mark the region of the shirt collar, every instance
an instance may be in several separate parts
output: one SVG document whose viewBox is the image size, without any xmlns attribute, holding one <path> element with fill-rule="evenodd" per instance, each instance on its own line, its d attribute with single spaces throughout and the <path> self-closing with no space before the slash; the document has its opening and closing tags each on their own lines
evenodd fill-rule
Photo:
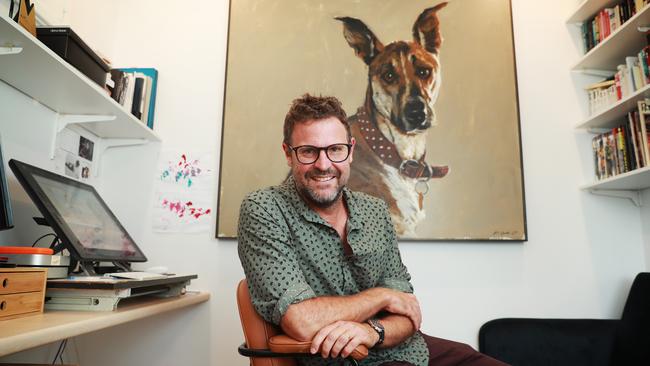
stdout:
<svg viewBox="0 0 650 366">
<path fill-rule="evenodd" d="M 327 223 L 313 210 L 308 206 L 296 188 L 295 181 L 294 177 L 290 174 L 288 178 L 285 181 L 282 186 L 288 197 L 291 203 L 299 214 L 303 216 L 307 220 L 311 222 L 327 225 Z"/>
</svg>

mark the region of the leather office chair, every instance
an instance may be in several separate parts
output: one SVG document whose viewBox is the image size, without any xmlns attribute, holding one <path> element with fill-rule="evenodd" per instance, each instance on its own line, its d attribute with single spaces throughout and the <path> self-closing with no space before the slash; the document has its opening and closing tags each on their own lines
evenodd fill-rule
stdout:
<svg viewBox="0 0 650 366">
<path fill-rule="evenodd" d="M 240 318 L 244 334 L 245 342 L 238 349 L 239 353 L 244 356 L 249 357 L 251 366 L 296 366 L 295 358 L 304 357 L 320 357 L 320 355 L 313 355 L 309 352 L 311 341 L 299 341 L 282 334 L 280 329 L 272 324 L 265 321 L 256 311 L 251 302 L 246 279 L 239 281 L 237 289 L 237 300 Z M 356 348 L 347 360 L 354 364 L 368 356 L 368 349 L 362 345 Z"/>
<path fill-rule="evenodd" d="M 598 366 L 647 365 L 650 358 L 650 273 L 638 273 L 630 289 L 621 319 L 555 319 L 509 318 L 491 320 L 482 326 L 479 332 L 479 351 L 515 366 Z"/>
</svg>

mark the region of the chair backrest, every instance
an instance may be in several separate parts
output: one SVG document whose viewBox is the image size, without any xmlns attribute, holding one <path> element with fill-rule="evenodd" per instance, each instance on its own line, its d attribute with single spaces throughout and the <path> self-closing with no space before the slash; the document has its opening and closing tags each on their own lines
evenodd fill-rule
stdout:
<svg viewBox="0 0 650 366">
<path fill-rule="evenodd" d="M 618 329 L 614 348 L 612 365 L 636 365 L 647 364 L 650 357 L 650 273 L 639 273 L 634 280 L 629 292 Z"/>
<path fill-rule="evenodd" d="M 249 293 L 246 279 L 244 279 L 238 284 L 237 291 L 237 300 L 240 318 L 247 347 L 251 349 L 269 349 L 268 340 L 271 337 L 280 333 L 278 329 L 274 325 L 267 322 L 257 313 L 251 301 Z M 251 366 L 295 366 L 296 362 L 292 359 L 282 358 L 273 358 L 251 357 L 250 362 Z"/>
</svg>

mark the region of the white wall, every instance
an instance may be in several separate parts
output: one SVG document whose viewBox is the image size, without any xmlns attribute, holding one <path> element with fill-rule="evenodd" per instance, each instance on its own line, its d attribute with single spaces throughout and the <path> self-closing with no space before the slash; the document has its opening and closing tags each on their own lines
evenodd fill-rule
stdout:
<svg viewBox="0 0 650 366">
<path fill-rule="evenodd" d="M 578 48 L 564 22 L 578 1 L 548 0 L 543 7 L 550 11 L 540 11 L 539 4 L 524 0 L 512 0 L 518 74 L 529 241 L 523 244 L 485 243 L 400 243 L 405 263 L 409 267 L 424 314 L 423 332 L 476 345 L 478 329 L 482 323 L 497 317 L 527 316 L 540 317 L 618 317 L 630 282 L 636 273 L 648 269 L 648 255 L 642 240 L 642 222 L 648 223 L 650 213 L 646 207 L 642 213 L 628 201 L 594 196 L 578 191 L 578 186 L 591 179 L 590 136 L 576 133 L 572 127 L 583 118 L 585 101 L 579 91 L 586 78 L 571 75 L 568 70 L 579 57 Z M 200 11 L 191 12 L 187 5 L 180 7 L 178 2 L 96 0 L 70 3 L 65 13 L 74 29 L 87 41 L 112 58 L 115 66 L 156 66 L 160 73 L 155 129 L 164 140 L 164 146 L 212 150 L 218 162 L 226 48 L 228 2 L 224 0 L 192 2 Z M 212 292 L 210 303 L 197 309 L 159 317 L 78 338 L 68 354 L 74 361 L 77 353 L 82 364 L 247 365 L 247 360 L 237 355 L 236 348 L 242 339 L 234 295 L 235 284 L 244 275 L 237 260 L 236 242 L 213 239 L 214 232 L 190 235 L 163 235 L 150 232 L 150 222 L 131 212 L 128 204 L 112 186 L 123 187 L 123 182 L 108 173 L 102 183 L 106 198 L 128 228 L 139 229 L 137 238 L 153 265 L 165 264 L 180 272 L 197 272 L 199 277 L 192 287 Z M 106 168 L 120 169 L 126 161 L 142 161 L 127 149 L 112 151 L 106 158 Z M 18 355 L 21 359 L 44 361 L 52 346 Z M 143 184 L 129 194 L 150 199 L 151 193 Z M 106 341 L 109 337 L 119 342 L 109 350 Z M 137 206 L 146 211 L 147 203 Z"/>
<path fill-rule="evenodd" d="M 642 225 L 642 236 L 644 244 L 645 256 L 646 270 L 650 268 L 650 225 L 647 224 L 650 223 L 650 189 L 646 189 L 643 193 L 642 200 L 645 204 L 641 207 Z"/>
</svg>

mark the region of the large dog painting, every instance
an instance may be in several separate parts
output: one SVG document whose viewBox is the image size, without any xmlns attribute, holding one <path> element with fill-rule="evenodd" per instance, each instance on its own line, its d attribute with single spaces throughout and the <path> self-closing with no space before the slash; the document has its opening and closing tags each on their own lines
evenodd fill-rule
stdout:
<svg viewBox="0 0 650 366">
<path fill-rule="evenodd" d="M 304 93 L 334 95 L 343 101 L 356 144 L 349 187 L 381 198 L 388 204 L 398 237 L 405 239 L 436 240 L 526 240 L 516 82 L 510 8 L 509 1 L 457 0 L 453 1 L 345 0 L 318 1 L 240 0 L 231 2 L 228 55 L 224 109 L 217 237 L 235 237 L 239 203 L 247 192 L 281 182 L 288 172 L 281 149 L 283 119 L 291 100 Z"/>
</svg>

